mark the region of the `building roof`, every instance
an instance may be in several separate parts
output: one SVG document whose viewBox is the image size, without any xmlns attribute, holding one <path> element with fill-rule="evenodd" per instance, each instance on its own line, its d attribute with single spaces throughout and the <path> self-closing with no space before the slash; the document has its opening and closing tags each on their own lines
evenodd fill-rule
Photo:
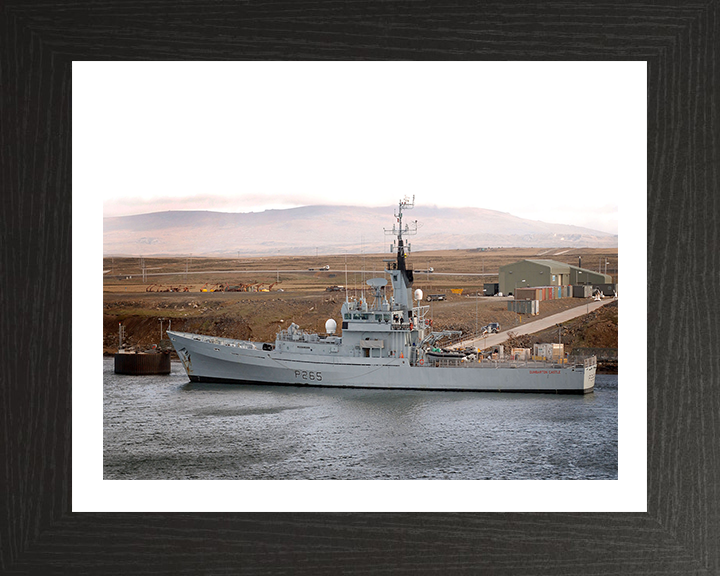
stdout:
<svg viewBox="0 0 720 576">
<path fill-rule="evenodd" d="M 536 264 L 545 266 L 550 268 L 552 273 L 569 273 L 570 269 L 569 265 L 557 261 L 544 259 L 527 259 L 526 261 Z"/>
<path fill-rule="evenodd" d="M 612 277 L 611 276 L 588 269 L 547 259 L 526 259 L 500 267 L 500 269 L 504 269 L 512 267 L 523 262 L 528 262 L 549 268 L 552 274 L 569 274 L 571 270 L 580 271 L 598 276 L 603 276 L 607 279 Z"/>
<path fill-rule="evenodd" d="M 585 273 L 593 274 L 597 276 L 602 276 L 606 278 L 606 279 L 610 279 L 608 283 L 611 282 L 612 276 L 608 274 L 605 274 L 601 272 L 594 271 L 589 269 L 583 268 L 577 266 L 569 265 L 569 268 L 576 271 L 581 271 Z"/>
</svg>

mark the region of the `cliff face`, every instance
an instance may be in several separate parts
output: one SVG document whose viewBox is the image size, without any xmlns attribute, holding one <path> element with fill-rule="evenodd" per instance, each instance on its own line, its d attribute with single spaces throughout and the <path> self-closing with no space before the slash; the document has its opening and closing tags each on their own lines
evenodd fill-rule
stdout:
<svg viewBox="0 0 720 576">
<path fill-rule="evenodd" d="M 162 319 L 163 339 L 167 338 L 165 331 L 171 326 L 172 330 L 197 333 L 220 337 L 267 342 L 273 342 L 277 332 L 285 328 L 293 321 L 305 328 L 315 331 L 322 331 L 326 320 L 336 314 L 341 301 L 336 297 L 294 298 L 276 298 L 260 301 L 240 298 L 232 301 L 220 301 L 176 294 L 154 299 L 130 300 L 120 299 L 105 303 L 103 314 L 103 354 L 114 354 L 117 350 L 119 339 L 118 323 L 123 323 L 125 331 L 125 345 L 144 349 L 160 344 Z"/>
<path fill-rule="evenodd" d="M 118 325 L 121 321 L 125 329 L 124 347 L 143 351 L 161 345 L 160 324 L 160 318 L 163 318 L 162 332 L 162 340 L 168 339 L 165 332 L 169 325 L 166 315 L 124 315 L 117 316 L 105 313 L 103 320 L 103 354 L 113 354 L 117 351 L 119 342 L 119 334 Z M 192 332 L 237 339 L 254 339 L 253 331 L 250 325 L 242 318 L 231 318 L 211 314 L 200 318 L 173 318 L 172 323 L 172 330 Z"/>
</svg>

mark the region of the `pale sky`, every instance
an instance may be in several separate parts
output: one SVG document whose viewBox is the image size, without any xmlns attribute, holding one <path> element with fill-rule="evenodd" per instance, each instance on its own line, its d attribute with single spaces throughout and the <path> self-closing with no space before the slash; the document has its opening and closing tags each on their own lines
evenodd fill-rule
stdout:
<svg viewBox="0 0 720 576">
<path fill-rule="evenodd" d="M 86 63 L 73 65 L 73 193 L 101 195 L 104 216 L 187 209 L 242 212 L 316 204 L 394 205 L 401 196 L 416 194 L 416 205 L 488 208 L 535 220 L 583 226 L 618 234 L 618 207 L 624 195 L 646 194 L 646 70 L 644 62 L 545 63 Z"/>
<path fill-rule="evenodd" d="M 416 194 L 416 205 L 468 206 L 499 210 L 527 218 L 580 225 L 617 234 L 619 219 L 621 263 L 646 262 L 646 66 L 645 62 L 497 63 L 243 63 L 73 62 L 73 298 L 73 342 L 82 342 L 102 321 L 102 216 L 180 209 L 244 211 L 322 203 L 394 205 L 401 196 Z M 588 500 L 583 482 L 523 482 L 532 489 L 520 492 L 509 482 L 495 482 L 490 490 L 473 482 L 420 484 L 415 481 L 354 483 L 352 503 L 358 511 L 643 512 L 646 506 L 646 421 L 638 417 L 646 405 L 646 332 L 647 300 L 642 290 L 628 290 L 624 294 L 620 342 L 634 341 L 637 361 L 625 366 L 625 377 L 636 384 L 624 392 L 618 411 L 620 424 L 619 481 L 593 483 L 593 498 Z M 242 498 L 249 486 L 232 481 L 198 489 L 198 482 L 103 482 L 102 477 L 102 389 L 90 370 L 73 371 L 73 511 L 346 511 L 349 499 L 340 482 L 314 481 L 303 484 L 302 502 L 293 490 L 270 481 L 251 481 L 253 498 Z M 633 267 L 633 284 L 646 286 L 646 266 Z M 622 326 L 634 326 L 632 339 L 622 337 Z"/>
</svg>

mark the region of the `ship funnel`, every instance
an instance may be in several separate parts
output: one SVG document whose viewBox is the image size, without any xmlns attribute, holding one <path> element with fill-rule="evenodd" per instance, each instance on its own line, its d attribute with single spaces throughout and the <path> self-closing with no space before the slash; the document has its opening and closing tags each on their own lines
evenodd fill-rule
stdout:
<svg viewBox="0 0 720 576">
<path fill-rule="evenodd" d="M 329 334 L 334 334 L 336 330 L 337 326 L 336 321 L 332 319 L 328 319 L 325 324 L 325 329 L 328 335 Z"/>
</svg>

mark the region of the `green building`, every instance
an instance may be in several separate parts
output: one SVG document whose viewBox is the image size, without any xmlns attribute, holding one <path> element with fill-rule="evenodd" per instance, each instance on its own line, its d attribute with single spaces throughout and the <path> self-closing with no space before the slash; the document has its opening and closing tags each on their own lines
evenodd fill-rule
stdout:
<svg viewBox="0 0 720 576">
<path fill-rule="evenodd" d="M 613 282 L 611 276 L 575 266 L 551 260 L 539 259 L 529 259 L 499 267 L 499 291 L 506 295 L 513 294 L 516 288 L 525 287 L 553 286 L 587 284 L 609 284 Z"/>
</svg>

